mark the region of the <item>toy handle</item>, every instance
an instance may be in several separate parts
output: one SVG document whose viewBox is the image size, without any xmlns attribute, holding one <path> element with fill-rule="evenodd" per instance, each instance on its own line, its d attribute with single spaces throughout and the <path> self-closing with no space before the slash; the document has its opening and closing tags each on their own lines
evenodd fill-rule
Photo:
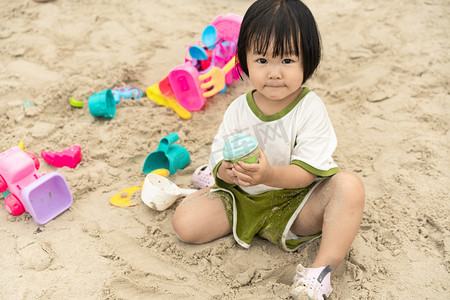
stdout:
<svg viewBox="0 0 450 300">
<path fill-rule="evenodd" d="M 177 133 L 172 133 L 161 139 L 161 140 L 158 146 L 158 151 L 163 151 L 161 152 L 167 153 L 171 145 L 179 139 L 179 137 Z"/>
<path fill-rule="evenodd" d="M 233 68 L 236 64 L 236 56 L 230 59 L 228 63 L 221 69 L 215 66 L 208 72 L 204 74 L 199 76 L 199 81 L 207 81 L 200 85 L 201 89 L 208 90 L 203 93 L 203 97 L 207 98 L 213 96 L 221 91 L 225 86 L 225 77 Z"/>
<path fill-rule="evenodd" d="M 179 188 L 180 194 L 181 197 L 185 197 L 188 196 L 193 193 L 199 191 L 196 189 L 189 189 Z"/>
<path fill-rule="evenodd" d="M 169 107 L 173 109 L 182 119 L 188 119 L 191 117 L 191 113 L 185 109 L 173 98 L 169 98 L 167 99 Z"/>
<path fill-rule="evenodd" d="M 233 68 L 236 64 L 236 57 L 234 57 L 223 67 L 222 71 L 224 72 L 224 75 L 227 75 Z"/>
</svg>

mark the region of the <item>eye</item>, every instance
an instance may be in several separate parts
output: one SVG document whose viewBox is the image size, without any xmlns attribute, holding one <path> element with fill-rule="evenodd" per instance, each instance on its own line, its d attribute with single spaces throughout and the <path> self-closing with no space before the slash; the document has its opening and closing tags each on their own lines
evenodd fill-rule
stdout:
<svg viewBox="0 0 450 300">
<path fill-rule="evenodd" d="M 285 64 L 290 64 L 294 62 L 294 60 L 292 59 L 283 59 L 282 63 Z"/>
<path fill-rule="evenodd" d="M 263 58 L 260 58 L 255 61 L 261 64 L 266 64 L 267 62 L 267 60 Z"/>
</svg>

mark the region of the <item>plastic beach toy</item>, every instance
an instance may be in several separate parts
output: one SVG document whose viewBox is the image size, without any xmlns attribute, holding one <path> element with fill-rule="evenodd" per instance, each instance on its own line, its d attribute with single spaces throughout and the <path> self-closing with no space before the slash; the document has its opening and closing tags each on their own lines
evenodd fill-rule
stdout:
<svg viewBox="0 0 450 300">
<path fill-rule="evenodd" d="M 73 199 L 66 181 L 62 175 L 57 172 L 49 173 L 41 176 L 37 170 L 38 166 L 35 161 L 29 154 L 24 152 L 18 147 L 14 147 L 0 154 L 0 192 L 5 192 L 7 188 L 10 193 L 4 200 L 4 204 L 9 213 L 13 215 L 18 215 L 28 211 L 36 223 L 41 225 L 46 223 L 60 214 L 71 206 Z"/>
<path fill-rule="evenodd" d="M 114 88 L 113 87 L 112 92 L 116 104 L 120 103 L 121 98 L 128 99 L 138 99 L 142 97 L 143 93 L 141 89 L 135 87 L 127 86 L 118 86 Z"/>
<path fill-rule="evenodd" d="M 232 60 L 235 60 L 235 56 L 237 44 L 233 41 L 225 41 L 227 42 L 222 42 L 218 44 L 213 51 L 211 65 L 216 67 L 223 68 L 226 64 Z M 225 76 L 225 81 L 226 85 L 231 85 L 238 81 L 240 77 L 239 69 L 239 65 L 237 64 L 238 68 L 232 68 L 230 72 Z"/>
<path fill-rule="evenodd" d="M 142 189 L 141 195 L 141 199 L 146 205 L 155 210 L 162 211 L 168 208 L 180 197 L 189 195 L 199 190 L 194 189 L 181 189 L 174 183 L 168 179 L 159 175 L 155 174 L 148 174 L 145 179 Z"/>
<path fill-rule="evenodd" d="M 115 206 L 124 207 L 128 207 L 138 205 L 138 203 L 132 203 L 130 198 L 132 194 L 142 189 L 138 186 L 134 186 L 125 189 L 116 194 L 110 199 L 110 203 Z"/>
<path fill-rule="evenodd" d="M 22 106 L 25 107 L 26 106 L 35 107 L 35 105 L 28 100 L 27 101 L 26 100 Z"/>
<path fill-rule="evenodd" d="M 83 107 L 83 101 L 80 101 L 76 100 L 72 97 L 71 99 L 70 97 L 70 104 L 71 106 L 80 108 Z"/>
<path fill-rule="evenodd" d="M 192 177 L 192 182 L 195 187 L 201 189 L 212 186 L 215 184 L 215 180 L 211 171 L 208 165 L 202 165 L 196 169 Z"/>
<path fill-rule="evenodd" d="M 204 106 L 207 97 L 211 97 L 220 92 L 225 92 L 226 84 L 234 84 L 240 76 L 236 69 L 232 72 L 236 62 L 235 58 L 236 46 L 239 33 L 243 17 L 233 14 L 227 14 L 216 17 L 205 29 L 202 34 L 202 41 L 194 41 L 187 49 L 185 53 L 185 63 L 174 68 L 159 83 L 160 94 L 166 97 L 174 97 L 179 104 L 185 109 L 189 111 L 198 111 Z"/>
<path fill-rule="evenodd" d="M 247 163 L 257 163 L 259 158 L 259 150 L 258 143 L 255 138 L 249 135 L 245 134 L 237 134 L 228 139 L 225 143 L 223 149 L 223 155 L 225 160 L 233 162 L 237 162 L 241 160 Z"/>
<path fill-rule="evenodd" d="M 206 99 L 203 95 L 203 91 L 200 87 L 199 72 L 193 65 L 189 63 L 185 63 L 174 68 L 169 74 L 169 79 L 171 87 L 178 102 L 181 106 L 190 111 L 197 111 L 201 109 L 204 104 Z"/>
<path fill-rule="evenodd" d="M 225 86 L 226 75 L 235 67 L 236 63 L 236 59 L 232 58 L 221 70 L 219 67 L 213 66 L 211 70 L 204 74 L 198 78 L 202 81 L 207 81 L 200 85 L 201 89 L 208 90 L 203 93 L 203 97 L 210 97 L 222 91 Z"/>
<path fill-rule="evenodd" d="M 242 16 L 231 13 L 227 13 L 229 14 L 221 15 L 217 16 L 210 24 L 215 27 L 218 40 L 229 41 L 233 41 L 237 42 L 239 34 L 240 28 L 243 18 Z"/>
<path fill-rule="evenodd" d="M 167 97 L 162 94 L 159 88 L 158 83 L 147 88 L 146 92 L 147 96 L 150 100 L 154 102 L 158 105 L 169 107 L 175 111 L 180 117 L 184 119 L 188 119 L 191 117 L 191 113 L 185 109 L 181 106 L 180 105 L 174 97 L 173 95 Z"/>
<path fill-rule="evenodd" d="M 206 60 L 208 59 L 208 55 L 206 51 L 203 47 L 196 45 L 191 45 L 189 49 L 189 54 L 190 54 L 192 58 L 199 60 Z"/>
<path fill-rule="evenodd" d="M 165 137 L 160 140 L 157 150 L 149 154 L 146 159 L 144 163 L 143 170 L 144 173 L 149 173 L 155 170 L 160 169 L 165 169 L 169 170 L 171 176 L 179 169 L 183 169 L 190 161 L 190 156 L 188 151 L 182 146 L 174 143 L 180 138 L 176 133 L 171 133 Z"/>
<path fill-rule="evenodd" d="M 25 209 L 33 218 L 36 223 L 41 225 L 46 223 L 54 218 L 70 207 L 73 201 L 72 195 L 69 189 L 66 181 L 62 175 L 57 172 L 52 172 L 42 176 L 32 183 L 24 188 L 22 192 L 22 198 Z"/>
<path fill-rule="evenodd" d="M 208 25 L 204 30 L 202 34 L 202 41 L 205 46 L 205 47 L 200 46 L 202 45 L 191 45 L 189 48 L 189 54 L 190 54 L 192 58 L 199 60 L 206 60 L 210 57 L 209 56 L 206 50 L 207 49 L 211 50 L 215 48 L 216 44 L 217 35 L 215 27 L 211 25 Z"/>
<path fill-rule="evenodd" d="M 133 200 L 129 198 L 133 195 L 136 192 L 141 190 L 143 185 L 144 185 L 144 181 L 141 186 L 135 186 L 127 188 L 114 195 L 110 200 L 110 203 L 115 206 L 122 207 L 129 207 L 134 206 L 139 204 L 131 201 Z M 165 169 L 158 169 L 153 171 L 149 174 L 155 174 L 159 176 L 166 177 L 170 176 L 169 175 L 169 171 Z"/>
<path fill-rule="evenodd" d="M 167 76 L 162 79 L 158 84 L 159 89 L 161 94 L 166 97 L 174 97 L 174 94 L 172 88 L 171 88 L 169 79 L 167 74 Z M 147 91 L 148 93 L 148 90 Z"/>
<path fill-rule="evenodd" d="M 201 38 L 204 45 L 209 49 L 213 49 L 215 46 L 217 38 L 217 32 L 214 26 L 212 25 L 208 25 L 204 30 L 202 34 L 202 38 Z"/>
<path fill-rule="evenodd" d="M 66 166 L 70 168 L 75 168 L 81 160 L 81 146 L 77 145 L 73 145 L 73 146 L 67 149 L 60 152 L 42 151 L 41 156 L 47 163 L 60 168 Z"/>
<path fill-rule="evenodd" d="M 115 102 L 114 97 L 110 89 L 106 89 L 98 93 L 91 95 L 88 100 L 89 109 L 91 114 L 96 117 L 114 118 L 116 111 L 116 106 Z"/>
</svg>

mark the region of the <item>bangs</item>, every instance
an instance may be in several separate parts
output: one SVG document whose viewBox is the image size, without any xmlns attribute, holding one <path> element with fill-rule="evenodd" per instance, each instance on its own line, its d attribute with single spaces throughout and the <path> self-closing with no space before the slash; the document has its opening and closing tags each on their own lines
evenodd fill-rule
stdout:
<svg viewBox="0 0 450 300">
<path fill-rule="evenodd" d="M 262 23 L 263 24 L 255 22 L 249 26 L 254 28 L 248 28 L 249 35 L 247 40 L 249 44 L 245 47 L 248 49 L 252 49 L 255 54 L 265 55 L 271 46 L 272 48 L 273 57 L 284 56 L 300 56 L 300 38 L 299 34 L 300 30 L 297 23 L 292 22 L 293 17 L 288 10 L 283 10 L 278 7 L 276 13 L 268 11 L 266 16 L 262 16 L 260 17 L 266 21 Z"/>
<path fill-rule="evenodd" d="M 248 76 L 247 53 L 251 51 L 256 54 L 261 55 L 265 55 L 272 50 L 272 57 L 279 57 L 296 56 L 300 58 L 302 64 L 304 76 L 303 83 L 310 78 L 320 63 L 321 57 L 321 46 L 320 35 L 314 18 L 310 10 L 299 0 L 257 0 L 250 6 L 245 15 L 240 30 L 237 46 L 237 57 L 240 69 Z"/>
</svg>

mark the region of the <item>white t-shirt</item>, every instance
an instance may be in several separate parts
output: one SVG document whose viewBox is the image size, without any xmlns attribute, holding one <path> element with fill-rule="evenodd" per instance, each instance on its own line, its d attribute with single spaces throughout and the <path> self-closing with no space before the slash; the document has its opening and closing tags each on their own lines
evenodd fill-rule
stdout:
<svg viewBox="0 0 450 300">
<path fill-rule="evenodd" d="M 232 136 L 240 133 L 252 135 L 258 142 L 260 147 L 264 152 L 271 166 L 286 166 L 295 163 L 315 174 L 321 176 L 328 176 L 337 172 L 337 166 L 333 160 L 332 155 L 337 145 L 337 141 L 335 133 L 324 104 L 317 94 L 305 88 L 298 98 L 286 108 L 274 115 L 263 115 L 256 105 L 251 92 L 240 96 L 231 103 L 224 115 L 223 120 L 213 141 L 209 164 L 212 169 L 223 160 L 222 150 L 226 140 Z M 241 188 L 248 193 L 253 195 L 262 193 L 271 190 L 279 189 L 260 184 L 255 186 Z"/>
</svg>

